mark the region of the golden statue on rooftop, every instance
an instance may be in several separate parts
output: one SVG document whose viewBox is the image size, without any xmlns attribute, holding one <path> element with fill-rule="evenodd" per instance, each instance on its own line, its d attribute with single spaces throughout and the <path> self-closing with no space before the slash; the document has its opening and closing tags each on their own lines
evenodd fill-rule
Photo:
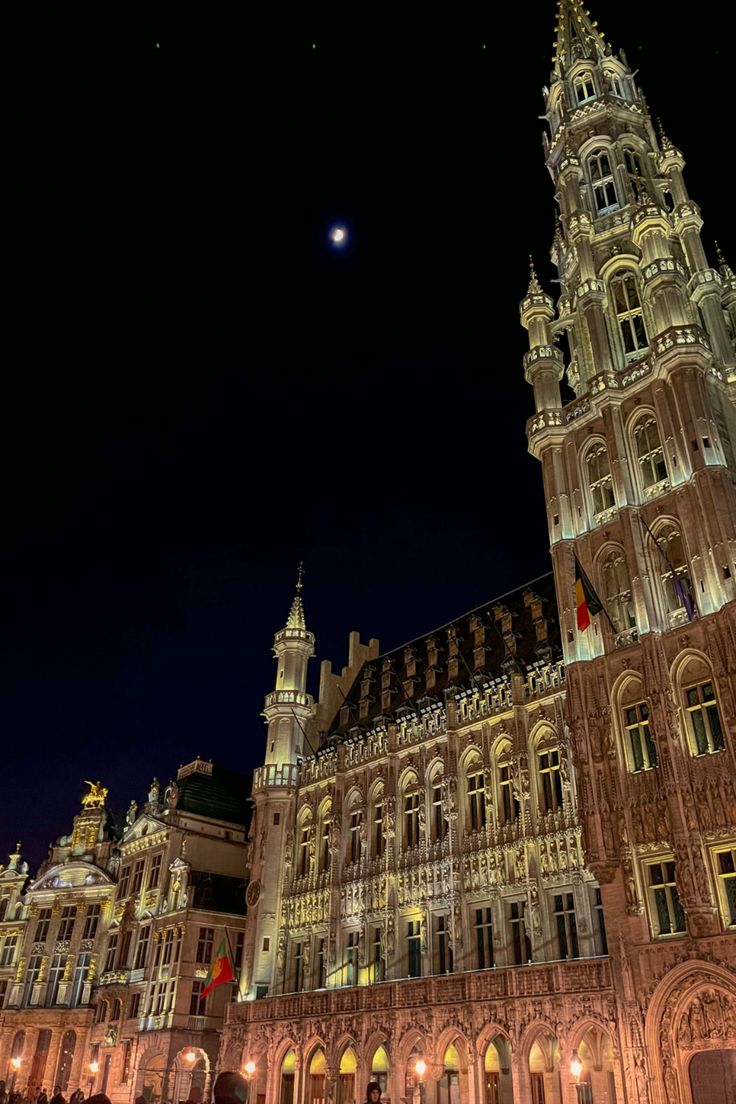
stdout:
<svg viewBox="0 0 736 1104">
<path fill-rule="evenodd" d="M 90 787 L 89 792 L 84 795 L 81 800 L 82 805 L 87 808 L 99 808 L 103 807 L 109 792 L 108 788 L 103 786 L 100 781 L 94 782 L 85 779 L 85 784 Z"/>
</svg>

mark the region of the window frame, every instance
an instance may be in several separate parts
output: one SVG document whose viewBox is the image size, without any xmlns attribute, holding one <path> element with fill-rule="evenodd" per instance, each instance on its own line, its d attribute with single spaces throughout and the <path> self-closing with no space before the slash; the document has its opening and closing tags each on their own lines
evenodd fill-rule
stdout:
<svg viewBox="0 0 736 1104">
<path fill-rule="evenodd" d="M 705 679 L 701 678 L 696 681 L 683 683 L 682 689 L 683 707 L 685 712 L 689 747 L 692 758 L 700 758 L 705 755 L 717 754 L 725 750 L 725 738 L 713 676 Z M 691 705 L 688 700 L 689 691 L 700 691 L 707 686 L 711 687 L 712 697 L 706 700 L 703 694 L 699 694 L 697 703 Z M 706 746 L 701 751 L 694 719 L 696 714 L 702 718 Z M 712 720 L 709 710 L 712 706 L 717 720 L 720 742 L 719 747 L 712 731 Z"/>
<path fill-rule="evenodd" d="M 643 865 L 646 901 L 651 933 L 654 939 L 668 939 L 681 937 L 687 935 L 687 926 L 677 886 L 676 875 L 676 864 L 673 857 L 665 855 L 647 860 Z M 662 905 L 666 909 L 671 930 L 662 930 Z M 653 879 L 656 867 L 662 868 L 666 878 L 661 878 L 656 883 Z M 679 923 L 678 909 L 682 917 L 682 928 L 673 929 L 673 923 Z"/>
</svg>

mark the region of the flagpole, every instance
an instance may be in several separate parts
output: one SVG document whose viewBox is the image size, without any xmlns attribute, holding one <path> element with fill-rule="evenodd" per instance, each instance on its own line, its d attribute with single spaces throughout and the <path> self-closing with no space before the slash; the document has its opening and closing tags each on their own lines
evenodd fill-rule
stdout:
<svg viewBox="0 0 736 1104">
<path fill-rule="evenodd" d="M 587 594 L 585 594 L 586 587 L 589 588 L 593 596 L 599 604 L 601 612 L 603 612 L 614 634 L 618 637 L 619 631 L 614 624 L 608 613 L 604 603 L 595 590 L 583 568 L 575 552 L 574 553 L 574 561 L 576 572 L 575 579 L 580 578 L 584 593 L 587 602 Z"/>
<path fill-rule="evenodd" d="M 235 974 L 236 965 L 229 934 L 227 926 L 224 924 L 224 932 L 227 945 L 233 970 Z M 242 1001 L 243 997 L 240 978 L 240 974 L 239 973 L 236 982 L 240 1001 Z"/>
<path fill-rule="evenodd" d="M 652 530 L 640 514 L 639 519 L 647 533 L 653 541 L 667 566 L 672 576 L 672 584 L 676 594 L 681 596 L 683 605 L 687 613 L 689 621 L 693 621 L 696 609 L 695 602 L 691 590 L 688 595 L 683 581 L 678 574 L 674 566 Z"/>
</svg>

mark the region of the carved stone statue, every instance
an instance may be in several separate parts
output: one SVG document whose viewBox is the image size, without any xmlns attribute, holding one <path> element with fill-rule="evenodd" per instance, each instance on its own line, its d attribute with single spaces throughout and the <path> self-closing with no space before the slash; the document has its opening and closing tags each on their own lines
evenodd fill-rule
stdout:
<svg viewBox="0 0 736 1104">
<path fill-rule="evenodd" d="M 150 804 L 158 804 L 160 793 L 160 785 L 158 780 L 154 775 L 148 794 L 148 800 Z"/>
<path fill-rule="evenodd" d="M 178 783 L 173 779 L 167 787 L 165 793 L 165 803 L 169 809 L 175 809 L 177 805 L 179 793 Z"/>
<path fill-rule="evenodd" d="M 82 797 L 81 802 L 85 808 L 102 808 L 104 805 L 109 792 L 107 787 L 102 786 L 101 781 L 93 782 L 85 779 L 85 784 L 90 787 L 89 792 Z"/>
<path fill-rule="evenodd" d="M 132 826 L 136 818 L 138 806 L 136 801 L 132 799 L 126 813 L 125 821 L 128 827 Z"/>
</svg>

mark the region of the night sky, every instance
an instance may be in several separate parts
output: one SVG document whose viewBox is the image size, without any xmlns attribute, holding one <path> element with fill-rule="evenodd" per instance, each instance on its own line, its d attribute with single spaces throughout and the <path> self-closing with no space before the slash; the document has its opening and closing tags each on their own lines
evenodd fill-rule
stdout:
<svg viewBox="0 0 736 1104">
<path fill-rule="evenodd" d="M 68 12 L 33 14 L 12 45 L 11 133 L 6 136 L 6 275 L 2 426 L 4 526 L 0 546 L 0 729 L 4 744 L 0 859 L 20 837 L 33 867 L 52 838 L 68 831 L 87 777 L 103 780 L 118 811 L 197 754 L 233 769 L 250 770 L 263 756 L 262 697 L 273 685 L 272 635 L 285 622 L 299 560 L 305 560 L 305 609 L 318 643 L 311 689 L 316 692 L 319 659 L 343 666 L 350 629 L 392 648 L 549 569 L 541 478 L 523 435 L 533 398 L 520 366 L 527 343 L 517 317 L 531 251 L 553 296 L 548 252 L 554 225 L 553 187 L 541 158 L 541 88 L 550 75 L 555 4 L 488 5 L 486 20 L 462 27 L 451 19 L 404 28 L 380 14 L 331 17 L 304 9 L 297 25 L 285 8 L 269 25 L 229 9 L 167 12 L 152 5 L 105 7 L 72 25 Z M 713 237 L 736 262 L 725 135 L 733 126 L 732 60 L 724 5 L 710 5 L 711 26 L 662 19 L 659 4 L 591 4 L 613 47 L 624 46 L 655 114 L 687 158 L 686 181 L 707 222 L 703 236 L 712 257 Z M 337 254 L 326 240 L 333 219 L 349 226 L 350 247 Z"/>
</svg>

